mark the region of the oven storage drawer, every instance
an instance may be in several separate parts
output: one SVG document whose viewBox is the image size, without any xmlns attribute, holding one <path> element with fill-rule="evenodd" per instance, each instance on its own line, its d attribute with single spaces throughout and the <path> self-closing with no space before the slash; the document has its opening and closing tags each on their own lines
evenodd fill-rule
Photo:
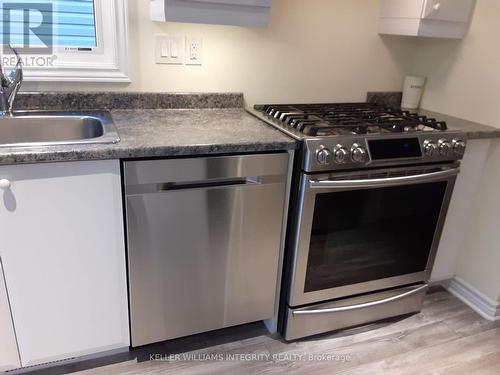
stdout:
<svg viewBox="0 0 500 375">
<path fill-rule="evenodd" d="M 127 220 L 131 329 L 132 347 L 227 327 L 270 318 L 274 316 L 279 253 L 283 221 L 288 154 L 267 154 L 181 159 L 140 161 L 124 163 Z"/>
<path fill-rule="evenodd" d="M 287 307 L 286 315 L 285 340 L 293 340 L 321 333 L 368 323 L 387 318 L 420 311 L 428 287 L 426 283 L 420 285 L 401 288 L 350 298 L 299 308 L 293 308 Z"/>
</svg>

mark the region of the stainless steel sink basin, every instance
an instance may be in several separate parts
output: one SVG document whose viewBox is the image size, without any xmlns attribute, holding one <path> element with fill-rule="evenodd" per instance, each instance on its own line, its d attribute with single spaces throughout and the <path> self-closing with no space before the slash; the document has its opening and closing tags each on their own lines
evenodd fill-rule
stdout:
<svg viewBox="0 0 500 375">
<path fill-rule="evenodd" d="M 0 147 L 29 147 L 50 145 L 73 144 L 115 143 L 120 140 L 115 126 L 109 113 L 104 111 L 94 112 L 38 112 L 27 111 L 25 112 L 15 112 L 13 116 L 0 117 Z"/>
</svg>

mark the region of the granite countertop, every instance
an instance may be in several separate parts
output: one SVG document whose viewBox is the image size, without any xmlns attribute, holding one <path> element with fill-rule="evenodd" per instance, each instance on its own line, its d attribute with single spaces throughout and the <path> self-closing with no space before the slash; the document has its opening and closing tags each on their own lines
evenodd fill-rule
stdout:
<svg viewBox="0 0 500 375">
<path fill-rule="evenodd" d="M 441 121 L 445 121 L 449 128 L 462 131 L 466 133 L 468 139 L 480 139 L 495 138 L 500 137 L 500 129 L 486 125 L 462 119 L 444 114 L 423 109 L 419 109 L 417 112 L 421 114 L 426 116 L 435 118 Z"/>
<path fill-rule="evenodd" d="M 134 158 L 145 157 L 158 157 L 257 152 L 290 150 L 296 148 L 296 142 L 279 131 L 272 128 L 246 112 L 243 108 L 219 108 L 217 109 L 125 109 L 111 110 L 112 116 L 118 131 L 121 141 L 115 144 L 66 145 L 31 148 L 0 148 L 0 164 L 87 160 Z"/>
<path fill-rule="evenodd" d="M 110 110 L 121 140 L 115 144 L 62 145 L 54 146 L 6 148 L 0 147 L 0 165 L 23 163 L 131 158 L 185 156 L 259 152 L 291 150 L 297 147 L 297 142 L 248 113 L 243 109 L 243 95 L 239 93 L 113 93 L 109 92 L 69 93 L 50 92 L 48 93 L 20 93 L 16 101 L 16 109 L 73 110 Z M 500 137 L 500 129 L 435 112 L 422 109 L 418 113 L 447 122 L 450 128 L 464 131 L 469 139 L 476 139 Z M 388 105 L 400 102 L 401 92 L 369 92 L 366 101 Z"/>
<path fill-rule="evenodd" d="M 466 120 L 441 113 L 423 109 L 422 108 L 417 110 L 412 110 L 412 112 L 416 112 L 425 116 L 435 118 L 439 121 L 445 121 L 449 128 L 465 132 L 467 135 L 468 139 L 483 139 L 500 137 L 500 129 L 471 121 Z M 402 92 L 392 91 L 388 91 L 386 92 L 368 92 L 366 100 L 367 102 L 395 108 L 400 108 L 402 97 Z"/>
</svg>

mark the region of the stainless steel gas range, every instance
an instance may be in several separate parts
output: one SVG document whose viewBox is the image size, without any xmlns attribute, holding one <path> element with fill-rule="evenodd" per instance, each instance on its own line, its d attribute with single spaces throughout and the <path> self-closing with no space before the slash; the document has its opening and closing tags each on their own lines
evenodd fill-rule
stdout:
<svg viewBox="0 0 500 375">
<path fill-rule="evenodd" d="M 419 311 L 426 291 L 441 233 L 459 167 L 466 145 L 465 134 L 449 128 L 446 123 L 410 112 L 364 103 L 333 104 L 259 105 L 248 111 L 301 142 L 294 172 L 280 312 L 280 329 L 286 341 L 338 329 Z"/>
</svg>

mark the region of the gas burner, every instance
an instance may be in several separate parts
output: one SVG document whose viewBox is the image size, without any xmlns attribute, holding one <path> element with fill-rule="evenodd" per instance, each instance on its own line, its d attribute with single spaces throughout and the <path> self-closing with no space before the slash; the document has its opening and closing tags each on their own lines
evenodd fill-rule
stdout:
<svg viewBox="0 0 500 375">
<path fill-rule="evenodd" d="M 295 129 L 306 136 L 317 137 L 344 135 L 382 134 L 387 133 L 409 133 L 447 131 L 446 123 L 408 111 L 366 103 L 341 103 L 339 104 L 304 104 L 282 105 L 270 105 L 256 106 L 255 109 L 266 114 L 277 122 Z"/>
</svg>

